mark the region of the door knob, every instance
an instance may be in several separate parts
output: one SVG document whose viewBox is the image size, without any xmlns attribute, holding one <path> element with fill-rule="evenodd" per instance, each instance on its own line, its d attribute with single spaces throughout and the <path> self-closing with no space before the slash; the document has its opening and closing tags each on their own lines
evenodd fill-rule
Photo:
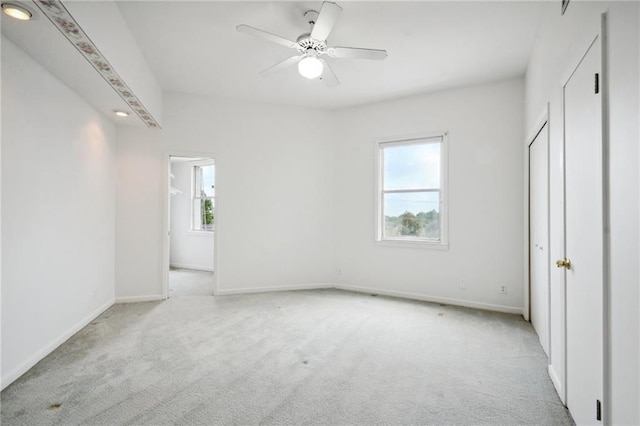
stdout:
<svg viewBox="0 0 640 426">
<path fill-rule="evenodd" d="M 557 259 L 556 264 L 558 268 L 565 267 L 566 269 L 570 269 L 571 267 L 571 261 L 565 258 L 565 259 L 558 260 Z"/>
</svg>

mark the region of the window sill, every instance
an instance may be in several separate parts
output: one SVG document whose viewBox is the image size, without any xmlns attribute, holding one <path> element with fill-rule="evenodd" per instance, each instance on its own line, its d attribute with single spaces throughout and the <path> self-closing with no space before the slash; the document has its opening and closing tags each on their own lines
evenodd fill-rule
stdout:
<svg viewBox="0 0 640 426">
<path fill-rule="evenodd" d="M 448 243 L 439 242 L 423 241 L 416 241 L 397 239 L 384 239 L 382 240 L 376 240 L 375 243 L 382 247 L 408 248 L 421 249 L 444 251 L 448 251 L 449 247 Z"/>
<path fill-rule="evenodd" d="M 213 236 L 215 231 L 205 231 L 191 230 L 187 232 L 190 236 L 203 237 L 211 237 Z"/>
</svg>

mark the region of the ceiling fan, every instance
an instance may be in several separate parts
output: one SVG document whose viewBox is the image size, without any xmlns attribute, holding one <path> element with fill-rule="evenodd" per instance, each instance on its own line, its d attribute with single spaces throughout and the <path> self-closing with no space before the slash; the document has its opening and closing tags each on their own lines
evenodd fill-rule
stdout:
<svg viewBox="0 0 640 426">
<path fill-rule="evenodd" d="M 382 60 L 388 56 L 386 50 L 348 47 L 334 47 L 328 46 L 326 40 L 342 12 L 342 8 L 334 2 L 324 1 L 319 12 L 311 10 L 304 13 L 304 17 L 311 26 L 311 32 L 300 35 L 295 42 L 277 35 L 243 24 L 236 27 L 237 31 L 267 40 L 297 50 L 298 54 L 287 59 L 260 72 L 262 76 L 269 76 L 297 63 L 299 72 L 303 76 L 310 79 L 321 78 L 328 86 L 337 86 L 339 82 L 333 71 L 327 62 L 322 56 L 326 55 L 333 58 L 361 59 Z"/>
</svg>

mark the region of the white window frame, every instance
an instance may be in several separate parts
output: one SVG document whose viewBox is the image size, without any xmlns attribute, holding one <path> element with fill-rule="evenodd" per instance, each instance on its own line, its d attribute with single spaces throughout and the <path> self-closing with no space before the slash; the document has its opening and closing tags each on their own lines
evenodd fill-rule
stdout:
<svg viewBox="0 0 640 426">
<path fill-rule="evenodd" d="M 215 162 L 211 160 L 207 160 L 205 161 L 199 161 L 191 163 L 191 223 L 190 232 L 195 234 L 210 235 L 215 231 L 215 196 L 208 196 L 202 197 L 195 193 L 202 188 L 196 185 L 196 168 L 206 166 L 214 165 L 214 186 L 215 184 Z M 208 200 L 206 199 L 212 200 L 214 212 L 214 226 L 212 230 L 202 229 L 195 229 L 196 215 L 195 206 L 197 200 Z"/>
<path fill-rule="evenodd" d="M 449 246 L 448 233 L 448 217 L 449 213 L 448 198 L 448 131 L 429 135 L 396 140 L 377 141 L 375 145 L 376 177 L 376 195 L 375 242 L 380 245 L 387 246 L 422 248 L 440 250 L 448 250 Z M 440 236 L 439 240 L 414 237 L 384 237 L 383 233 L 384 227 L 384 193 L 422 192 L 429 192 L 440 191 Z M 384 148 L 392 146 L 415 145 L 425 143 L 440 143 L 440 185 L 439 189 L 431 188 L 415 188 L 404 190 L 384 190 Z"/>
</svg>

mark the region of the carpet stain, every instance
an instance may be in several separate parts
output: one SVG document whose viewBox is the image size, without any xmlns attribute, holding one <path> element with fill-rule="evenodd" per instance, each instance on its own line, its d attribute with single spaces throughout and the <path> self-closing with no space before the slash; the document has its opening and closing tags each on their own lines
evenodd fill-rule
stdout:
<svg viewBox="0 0 640 426">
<path fill-rule="evenodd" d="M 56 404 L 53 404 L 48 407 L 49 410 L 56 410 L 60 409 L 62 404 L 58 404 L 60 403 Z"/>
<path fill-rule="evenodd" d="M 441 312 L 441 313 L 438 314 L 438 316 L 442 316 L 445 314 Z"/>
<path fill-rule="evenodd" d="M 309 361 L 308 360 L 304 360 L 303 363 L 304 365 L 308 365 Z"/>
</svg>

